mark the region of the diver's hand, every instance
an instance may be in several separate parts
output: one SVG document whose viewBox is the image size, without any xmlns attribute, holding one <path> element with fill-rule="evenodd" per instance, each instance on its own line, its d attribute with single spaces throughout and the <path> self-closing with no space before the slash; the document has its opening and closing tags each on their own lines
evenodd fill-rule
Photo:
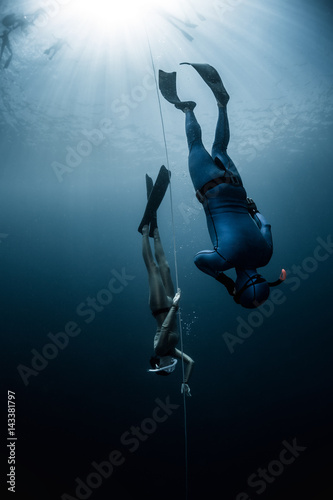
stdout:
<svg viewBox="0 0 333 500">
<path fill-rule="evenodd" d="M 173 299 L 173 305 L 177 307 L 178 307 L 179 301 L 181 297 L 181 291 L 178 287 L 178 289 Z"/>
<path fill-rule="evenodd" d="M 183 383 L 181 387 L 181 394 L 184 394 L 184 392 L 186 396 L 190 397 L 192 396 L 190 391 L 190 387 L 186 384 Z"/>
<path fill-rule="evenodd" d="M 248 206 L 248 210 L 251 216 L 253 217 L 258 211 L 256 204 L 252 198 L 246 198 L 246 199 Z"/>
</svg>

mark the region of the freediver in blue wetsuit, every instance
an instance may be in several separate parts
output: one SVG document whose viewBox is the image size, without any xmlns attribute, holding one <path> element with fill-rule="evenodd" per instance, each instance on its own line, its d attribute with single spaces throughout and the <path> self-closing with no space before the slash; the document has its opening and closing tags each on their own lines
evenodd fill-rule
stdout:
<svg viewBox="0 0 333 500">
<path fill-rule="evenodd" d="M 198 199 L 203 205 L 206 214 L 208 230 L 215 250 L 199 252 L 195 257 L 195 264 L 200 270 L 213 277 L 223 284 L 236 302 L 247 308 L 256 308 L 268 299 L 270 286 L 275 286 L 285 280 L 285 273 L 283 269 L 279 280 L 270 284 L 258 273 L 257 268 L 267 265 L 272 255 L 273 247 L 270 225 L 259 211 L 252 199 L 248 198 L 237 168 L 227 153 L 230 134 L 227 112 L 228 94 L 217 71 L 209 64 L 192 64 L 214 93 L 218 107 L 218 120 L 211 156 L 203 145 L 201 128 L 194 114 L 195 101 L 180 101 L 176 89 L 176 73 L 166 73 L 160 70 L 159 83 L 162 95 L 178 109 L 182 110 L 186 116 L 186 133 L 189 151 L 189 171 Z M 223 273 L 231 268 L 235 268 L 237 276 L 236 282 Z"/>
</svg>

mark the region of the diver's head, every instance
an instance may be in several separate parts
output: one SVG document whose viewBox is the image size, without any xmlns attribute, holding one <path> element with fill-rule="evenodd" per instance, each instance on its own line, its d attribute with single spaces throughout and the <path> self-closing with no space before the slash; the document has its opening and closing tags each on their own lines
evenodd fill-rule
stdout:
<svg viewBox="0 0 333 500">
<path fill-rule="evenodd" d="M 166 376 L 171 374 L 175 369 L 176 363 L 177 363 L 177 359 L 176 359 L 171 356 L 162 356 L 160 357 L 156 356 L 152 356 L 150 359 L 150 364 L 152 368 L 147 371 L 155 373 L 158 375 Z"/>
<path fill-rule="evenodd" d="M 254 308 L 258 307 L 266 301 L 268 297 L 270 292 L 268 283 L 260 274 L 256 273 L 251 276 L 248 275 L 248 279 L 244 282 L 238 285 L 236 281 L 236 292 L 234 296 L 234 299 L 236 303 L 241 305 L 246 308 Z"/>
</svg>

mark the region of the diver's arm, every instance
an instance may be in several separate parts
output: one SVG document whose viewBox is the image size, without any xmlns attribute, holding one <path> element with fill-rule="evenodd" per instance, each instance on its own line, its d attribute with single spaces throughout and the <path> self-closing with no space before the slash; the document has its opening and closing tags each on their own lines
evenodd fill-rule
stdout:
<svg viewBox="0 0 333 500">
<path fill-rule="evenodd" d="M 188 386 L 188 382 L 192 373 L 194 365 L 194 361 L 191 357 L 177 349 L 175 349 L 174 357 L 179 359 L 182 360 L 183 358 L 185 365 L 186 363 L 186 370 L 185 368 L 184 379 L 181 388 L 181 394 L 185 393 L 186 396 L 191 396 L 190 387 Z"/>
<path fill-rule="evenodd" d="M 266 219 L 260 212 L 256 212 L 253 217 L 257 225 L 267 244 L 268 244 L 272 249 L 273 245 L 271 230 L 271 226 Z"/>
<path fill-rule="evenodd" d="M 200 270 L 216 279 L 218 281 L 225 286 L 227 290 L 230 295 L 234 295 L 234 291 L 235 285 L 234 281 L 229 277 L 225 275 L 223 271 L 230 268 L 230 264 L 226 261 L 224 262 L 219 254 L 215 251 L 204 251 L 200 252 L 196 255 L 194 260 L 195 264 Z"/>
<path fill-rule="evenodd" d="M 229 294 L 229 295 L 233 296 L 235 293 L 235 282 L 229 277 L 222 272 L 218 272 L 216 278 L 217 282 L 218 281 L 225 286 Z"/>
<path fill-rule="evenodd" d="M 218 254 L 216 250 L 205 250 L 196 254 L 194 260 L 195 265 L 203 272 L 211 276 L 216 279 L 219 273 L 226 270 L 230 269 L 230 265 L 227 261 L 223 261 L 223 258 Z"/>
<path fill-rule="evenodd" d="M 165 355 L 168 351 L 176 345 L 178 341 L 178 335 L 174 332 L 170 331 L 174 323 L 178 308 L 178 305 L 172 305 L 161 327 L 160 335 L 155 350 L 157 356 L 161 356 Z"/>
<path fill-rule="evenodd" d="M 266 242 L 270 248 L 273 248 L 273 245 L 271 231 L 271 226 L 263 215 L 259 211 L 256 204 L 252 198 L 246 198 L 247 204 L 248 209 L 249 213 L 255 222 L 259 229 Z"/>
<path fill-rule="evenodd" d="M 184 383 L 187 384 L 189 380 L 192 373 L 195 362 L 194 361 L 191 357 L 184 353 L 177 349 L 175 349 L 175 352 L 174 357 L 181 360 L 183 358 L 185 365 L 186 363 L 186 368 L 184 376 Z"/>
</svg>

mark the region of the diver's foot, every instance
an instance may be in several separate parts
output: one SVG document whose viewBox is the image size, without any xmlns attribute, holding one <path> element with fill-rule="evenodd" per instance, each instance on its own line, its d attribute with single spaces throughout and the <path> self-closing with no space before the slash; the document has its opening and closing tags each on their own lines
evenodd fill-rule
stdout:
<svg viewBox="0 0 333 500">
<path fill-rule="evenodd" d="M 226 107 L 227 104 L 230 98 L 230 97 L 226 92 L 226 95 L 222 98 L 224 99 L 218 98 L 220 99 L 216 99 L 218 107 Z"/>
<path fill-rule="evenodd" d="M 226 107 L 227 104 L 230 98 L 230 97 L 225 88 L 223 84 L 221 79 L 219 78 L 220 79 L 215 82 L 209 82 L 208 84 L 212 91 L 216 99 L 218 107 Z"/>
<path fill-rule="evenodd" d="M 156 212 L 155 212 L 152 217 L 152 219 L 150 223 L 149 236 L 149 237 L 153 238 L 154 236 L 154 232 L 157 227 L 157 216 Z"/>
<path fill-rule="evenodd" d="M 191 110 L 192 112 L 195 107 L 196 107 L 196 103 L 193 101 L 187 101 L 181 102 L 175 103 L 175 107 L 178 109 L 182 110 L 185 113 Z"/>
<path fill-rule="evenodd" d="M 214 91 L 212 87 L 211 87 L 215 96 L 217 103 L 218 106 L 221 107 L 225 107 L 227 104 L 230 98 L 229 94 L 228 94 L 223 85 L 221 80 L 221 85 L 219 85 L 219 89 L 215 91 Z"/>
</svg>

